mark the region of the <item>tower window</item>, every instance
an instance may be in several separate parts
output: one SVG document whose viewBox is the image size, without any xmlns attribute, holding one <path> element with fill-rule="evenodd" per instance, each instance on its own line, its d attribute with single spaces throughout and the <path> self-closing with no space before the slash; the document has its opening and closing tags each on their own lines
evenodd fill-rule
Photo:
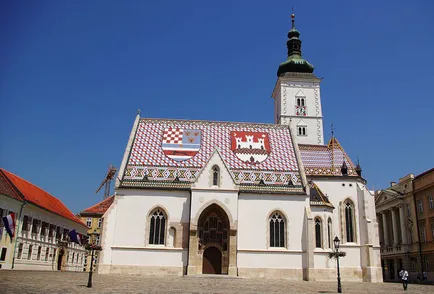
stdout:
<svg viewBox="0 0 434 294">
<path fill-rule="evenodd" d="M 297 106 L 305 106 L 305 98 L 298 97 L 297 100 Z"/>
<path fill-rule="evenodd" d="M 297 132 L 298 136 L 307 136 L 307 126 L 298 126 L 297 128 Z"/>
</svg>

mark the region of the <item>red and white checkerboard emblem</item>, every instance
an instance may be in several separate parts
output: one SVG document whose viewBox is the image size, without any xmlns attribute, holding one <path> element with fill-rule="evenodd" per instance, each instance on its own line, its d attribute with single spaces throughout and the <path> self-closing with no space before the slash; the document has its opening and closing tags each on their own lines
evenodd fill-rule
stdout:
<svg viewBox="0 0 434 294">
<path fill-rule="evenodd" d="M 239 131 L 241 132 L 231 131 L 231 149 L 238 158 L 243 161 L 250 164 L 256 164 L 264 161 L 270 155 L 271 151 L 270 145 L 269 138 L 268 134 L 263 132 L 251 132 Z"/>
<path fill-rule="evenodd" d="M 201 131 L 199 130 L 188 129 L 174 128 L 166 128 L 163 133 L 162 146 L 163 151 L 165 155 L 174 160 L 178 161 L 182 161 L 187 160 L 195 156 L 200 149 L 201 145 Z"/>
</svg>

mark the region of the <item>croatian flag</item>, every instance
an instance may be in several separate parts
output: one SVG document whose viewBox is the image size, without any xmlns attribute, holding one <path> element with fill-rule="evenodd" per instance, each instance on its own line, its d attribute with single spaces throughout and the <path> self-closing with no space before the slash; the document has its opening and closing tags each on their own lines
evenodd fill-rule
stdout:
<svg viewBox="0 0 434 294">
<path fill-rule="evenodd" d="M 11 212 L 10 214 L 4 217 L 3 218 L 3 222 L 5 226 L 5 228 L 11 239 L 11 241 L 14 236 L 15 230 L 15 213 Z"/>
<path fill-rule="evenodd" d="M 72 241 L 80 245 L 81 245 L 81 239 L 79 235 L 75 230 L 75 229 L 71 231 L 68 234 L 71 240 Z"/>
</svg>

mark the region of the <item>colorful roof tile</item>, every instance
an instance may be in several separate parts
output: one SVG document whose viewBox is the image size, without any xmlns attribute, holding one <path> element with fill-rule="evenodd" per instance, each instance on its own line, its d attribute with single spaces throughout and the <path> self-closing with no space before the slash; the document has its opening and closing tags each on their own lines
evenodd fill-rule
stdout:
<svg viewBox="0 0 434 294">
<path fill-rule="evenodd" d="M 103 215 L 111 205 L 113 203 L 114 199 L 114 195 L 113 195 L 94 205 L 82 211 L 80 214 L 92 214 Z"/>
<path fill-rule="evenodd" d="M 85 226 L 85 224 L 78 218 L 57 198 L 51 195 L 47 192 L 31 183 L 12 173 L 0 168 L 0 173 L 13 187 L 19 194 L 21 194 L 20 200 L 22 200 L 22 196 L 28 202 L 38 206 L 47 210 L 62 217 L 66 218 L 75 222 L 81 225 Z"/>
<path fill-rule="evenodd" d="M 301 157 L 305 170 L 306 175 L 313 175 L 342 176 L 341 167 L 344 161 L 348 169 L 348 176 L 358 176 L 355 169 L 355 166 L 342 147 L 336 138 L 332 138 L 327 145 L 317 145 L 299 144 L 299 146 Z"/>
<path fill-rule="evenodd" d="M 267 186 L 274 185 L 286 185 L 291 182 L 297 189 L 301 189 L 301 183 L 297 159 L 288 126 L 269 124 L 176 120 L 154 119 L 146 119 L 142 118 L 139 122 L 123 177 L 121 185 L 126 186 L 140 186 L 143 180 L 151 182 L 155 181 L 172 182 L 176 180 L 182 183 L 193 183 L 199 175 L 201 169 L 206 165 L 214 150 L 218 149 L 237 184 L 258 184 L 262 180 Z"/>
</svg>

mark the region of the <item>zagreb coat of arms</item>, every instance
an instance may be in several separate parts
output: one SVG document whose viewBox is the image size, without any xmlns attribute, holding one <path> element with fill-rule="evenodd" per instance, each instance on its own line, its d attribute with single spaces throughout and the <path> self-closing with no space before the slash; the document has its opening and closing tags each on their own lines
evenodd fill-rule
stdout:
<svg viewBox="0 0 434 294">
<path fill-rule="evenodd" d="M 200 149 L 201 145 L 201 130 L 192 129 L 172 128 L 168 128 L 163 131 L 162 147 L 164 154 L 170 158 L 176 161 L 184 161 L 189 159 L 196 155 Z"/>
<path fill-rule="evenodd" d="M 231 149 L 238 158 L 243 161 L 250 164 L 255 164 L 263 162 L 267 158 L 271 152 L 268 134 L 263 132 L 231 131 Z"/>
</svg>

